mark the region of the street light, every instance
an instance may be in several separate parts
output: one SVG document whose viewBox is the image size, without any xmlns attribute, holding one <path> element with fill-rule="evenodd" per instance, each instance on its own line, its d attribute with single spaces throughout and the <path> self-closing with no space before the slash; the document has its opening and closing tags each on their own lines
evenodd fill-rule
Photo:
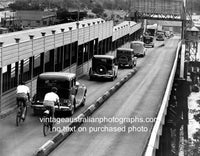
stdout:
<svg viewBox="0 0 200 156">
<path fill-rule="evenodd" d="M 56 30 L 53 30 L 51 31 L 54 37 L 54 45 L 53 58 L 53 71 L 56 71 L 55 66 L 55 34 Z"/>
<path fill-rule="evenodd" d="M 32 96 L 32 84 L 33 76 L 34 64 L 34 60 L 33 47 L 33 41 L 34 35 L 29 35 L 30 39 L 32 43 L 32 47 L 31 52 L 32 50 L 32 55 L 31 60 L 32 58 L 31 63 L 31 70 L 30 68 L 31 72 L 31 98 Z"/>
<path fill-rule="evenodd" d="M 45 72 L 45 38 L 46 32 L 41 32 L 41 36 L 42 34 L 44 41 L 43 39 L 44 47 L 43 45 L 44 51 L 43 59 L 42 72 Z"/>
<path fill-rule="evenodd" d="M 17 77 L 17 85 L 19 85 L 19 75 L 20 71 L 19 70 L 19 66 L 21 69 L 21 65 L 19 57 L 19 46 L 20 38 L 15 38 L 15 40 L 18 45 L 18 68 L 17 72 L 18 70 Z"/>
<path fill-rule="evenodd" d="M 69 58 L 70 63 L 69 61 L 69 71 L 71 74 L 71 70 L 72 58 L 72 27 L 68 27 L 70 31 L 70 45 L 69 43 L 70 47 Z"/>
<path fill-rule="evenodd" d="M 64 67 L 64 30 L 66 29 L 62 28 L 61 27 L 61 31 L 63 34 L 63 45 L 61 55 L 62 53 L 61 57 L 62 55 L 62 63 L 61 67 L 63 71 Z"/>
<path fill-rule="evenodd" d="M 0 79 L 0 84 L 1 82 L 0 87 L 0 105 L 1 103 L 0 108 L 0 113 L 1 113 L 2 99 L 3 83 L 3 72 L 2 74 L 3 65 L 2 61 L 3 61 L 2 57 L 3 57 L 2 53 L 3 45 L 4 42 L 0 42 L 0 46 L 1 60 L 1 66 Z"/>
</svg>

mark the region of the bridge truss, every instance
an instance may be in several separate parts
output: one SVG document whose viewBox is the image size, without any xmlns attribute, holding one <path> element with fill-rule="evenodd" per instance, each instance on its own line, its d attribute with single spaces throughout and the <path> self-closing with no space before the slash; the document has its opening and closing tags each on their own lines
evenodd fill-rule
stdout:
<svg viewBox="0 0 200 156">
<path fill-rule="evenodd" d="M 133 0 L 131 1 L 130 12 L 130 17 L 136 19 L 134 20 L 141 19 L 152 19 L 174 21 L 181 21 L 185 20 L 184 15 L 185 10 L 184 9 L 184 5 L 183 0 Z"/>
</svg>

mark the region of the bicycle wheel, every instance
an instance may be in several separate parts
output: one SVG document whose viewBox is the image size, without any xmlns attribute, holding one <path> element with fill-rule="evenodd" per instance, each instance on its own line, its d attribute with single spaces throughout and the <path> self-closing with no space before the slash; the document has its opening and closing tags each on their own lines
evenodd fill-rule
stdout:
<svg viewBox="0 0 200 156">
<path fill-rule="evenodd" d="M 25 121 L 27 113 L 27 107 L 28 106 L 24 107 L 25 111 L 23 123 Z M 23 109 L 23 111 L 24 111 L 24 110 Z"/>
<path fill-rule="evenodd" d="M 17 111 L 16 118 L 16 126 L 19 126 L 20 123 L 22 118 L 21 119 L 22 115 L 22 106 L 20 101 Z"/>
<path fill-rule="evenodd" d="M 43 132 L 44 136 L 47 136 L 49 129 L 49 127 L 48 122 L 44 122 L 43 125 Z"/>
</svg>

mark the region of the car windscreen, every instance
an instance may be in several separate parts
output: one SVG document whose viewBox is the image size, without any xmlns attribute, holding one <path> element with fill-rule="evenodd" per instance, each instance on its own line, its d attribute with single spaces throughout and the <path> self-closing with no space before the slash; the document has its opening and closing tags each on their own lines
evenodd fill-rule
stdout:
<svg viewBox="0 0 200 156">
<path fill-rule="evenodd" d="M 69 98 L 69 94 L 70 90 L 69 91 L 70 86 L 70 82 L 66 80 L 65 81 L 61 81 L 53 79 L 50 80 L 38 79 L 37 84 L 37 99 L 39 100 L 43 100 L 46 93 L 50 92 L 52 87 L 56 87 L 58 89 L 57 93 L 59 97 L 59 98 L 63 98 L 65 99 Z"/>
</svg>

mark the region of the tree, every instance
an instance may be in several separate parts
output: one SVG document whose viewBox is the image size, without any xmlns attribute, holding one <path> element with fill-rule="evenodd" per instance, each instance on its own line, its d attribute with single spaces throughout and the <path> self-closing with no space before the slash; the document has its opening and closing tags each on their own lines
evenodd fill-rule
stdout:
<svg viewBox="0 0 200 156">
<path fill-rule="evenodd" d="M 96 5 L 95 3 L 94 9 L 93 7 L 92 12 L 98 15 L 102 15 L 104 11 L 103 6 L 102 8 L 102 4 L 101 6 L 98 2 Z"/>
</svg>

